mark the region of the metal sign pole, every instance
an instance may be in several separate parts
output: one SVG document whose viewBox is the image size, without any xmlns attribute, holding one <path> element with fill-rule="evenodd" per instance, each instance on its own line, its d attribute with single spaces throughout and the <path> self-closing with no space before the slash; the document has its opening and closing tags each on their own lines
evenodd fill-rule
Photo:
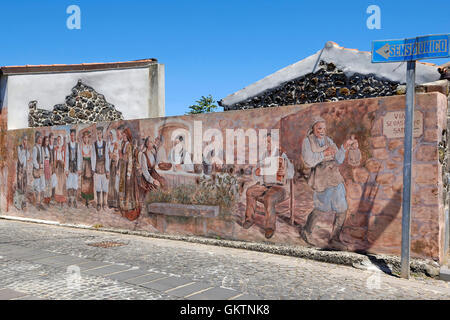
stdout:
<svg viewBox="0 0 450 320">
<path fill-rule="evenodd" d="M 411 208 L 411 178 L 412 156 L 413 129 L 414 117 L 415 95 L 415 81 L 416 61 L 407 61 L 407 70 L 406 79 L 407 83 L 406 96 L 405 124 L 404 147 L 403 183 L 402 212 L 402 233 L 401 256 L 401 277 L 407 279 L 410 277 L 410 242 Z"/>
<path fill-rule="evenodd" d="M 416 60 L 435 58 L 445 58 L 450 57 L 450 34 L 442 34 L 438 35 L 430 35 L 404 39 L 390 40 L 378 40 L 372 42 L 372 63 L 407 62 L 407 69 L 406 80 L 407 84 L 405 121 L 403 181 L 402 216 L 402 232 L 401 255 L 401 277 L 408 279 L 410 275 L 410 247 L 411 225 L 411 186 L 412 150 L 415 98 L 415 84 Z"/>
</svg>

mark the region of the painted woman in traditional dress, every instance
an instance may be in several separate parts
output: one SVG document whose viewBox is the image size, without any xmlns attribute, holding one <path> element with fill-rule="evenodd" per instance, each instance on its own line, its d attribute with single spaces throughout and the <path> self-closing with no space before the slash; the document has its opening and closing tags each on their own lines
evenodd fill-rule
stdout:
<svg viewBox="0 0 450 320">
<path fill-rule="evenodd" d="M 144 151 L 145 145 L 144 141 L 142 139 L 139 144 L 135 142 L 133 153 L 133 157 L 135 172 L 136 181 L 135 186 L 135 190 L 137 202 L 137 206 L 141 208 L 142 206 L 143 200 L 147 191 L 147 184 L 143 180 L 142 173 L 141 158 Z"/>
<path fill-rule="evenodd" d="M 81 153 L 82 157 L 81 178 L 81 196 L 85 201 L 86 207 L 89 207 L 89 202 L 94 199 L 94 186 L 92 166 L 91 164 L 92 146 L 89 141 L 90 135 L 90 131 L 86 131 L 83 133 L 82 140 Z"/>
<path fill-rule="evenodd" d="M 49 146 L 49 138 L 50 137 L 46 136 L 43 139 L 42 145 L 43 157 L 43 164 L 45 184 L 44 197 L 43 201 L 47 206 L 48 207 L 49 206 L 52 194 L 51 175 L 52 177 L 51 158 L 52 158 L 51 153 Z"/>
<path fill-rule="evenodd" d="M 154 149 L 154 145 L 153 141 L 150 137 L 146 137 L 144 144 L 145 149 L 141 153 L 139 158 L 141 169 L 141 175 L 140 192 L 141 190 L 140 198 L 141 202 L 143 202 L 147 193 L 155 189 L 159 186 L 159 182 L 155 179 L 154 179 L 152 174 L 154 170 L 156 163 L 156 157 L 153 151 Z"/>
<path fill-rule="evenodd" d="M 27 177 L 27 165 L 30 159 L 30 153 L 28 149 L 28 137 L 25 133 L 22 138 L 22 143 L 18 146 L 17 153 L 17 160 L 18 158 L 17 165 L 17 190 L 19 194 L 20 201 L 21 205 L 17 207 L 23 210 L 26 206 L 27 196 L 26 198 L 28 182 Z"/>
<path fill-rule="evenodd" d="M 141 163 L 143 180 L 150 185 L 147 191 L 150 191 L 159 188 L 166 189 L 167 184 L 165 179 L 156 171 L 156 167 L 158 163 L 158 155 L 157 150 L 155 147 L 155 142 L 150 138 L 152 137 L 147 137 L 144 144 L 145 148 L 140 158 Z"/>
<path fill-rule="evenodd" d="M 140 209 L 138 208 L 136 198 L 136 181 L 133 155 L 132 135 L 130 128 L 125 128 L 123 131 L 123 140 L 121 148 L 121 153 L 119 161 L 119 170 L 120 174 L 119 187 L 119 205 L 122 216 L 123 216 L 132 221 L 137 219 L 140 213 Z"/>
<path fill-rule="evenodd" d="M 65 165 L 65 146 L 61 136 L 58 136 L 56 146 L 55 144 L 54 148 L 55 170 L 56 180 L 57 181 L 55 191 L 55 201 L 60 204 L 61 209 L 62 208 L 67 199 L 65 195 L 66 186 Z"/>
<path fill-rule="evenodd" d="M 119 185 L 118 171 L 119 155 L 119 146 L 117 140 L 117 135 L 116 130 L 112 129 L 109 134 L 109 141 L 107 147 L 109 153 L 110 165 L 110 176 L 108 194 L 108 204 L 109 208 L 114 208 L 118 211 L 119 205 L 118 189 Z"/>
<path fill-rule="evenodd" d="M 43 155 L 42 140 L 42 136 L 40 132 L 35 132 L 35 144 L 32 149 L 33 177 L 33 190 L 35 194 L 35 205 L 38 210 L 47 210 L 42 204 L 42 200 L 44 195 L 45 187 L 45 179 L 43 173 Z"/>
<path fill-rule="evenodd" d="M 56 139 L 54 137 L 54 133 L 50 131 L 49 138 L 49 144 L 48 146 L 50 154 L 50 158 L 51 178 L 51 199 L 50 203 L 54 205 L 55 199 L 55 191 L 57 183 L 57 179 L 55 169 L 56 171 L 56 165 L 54 155 L 54 147 L 56 143 Z"/>
</svg>

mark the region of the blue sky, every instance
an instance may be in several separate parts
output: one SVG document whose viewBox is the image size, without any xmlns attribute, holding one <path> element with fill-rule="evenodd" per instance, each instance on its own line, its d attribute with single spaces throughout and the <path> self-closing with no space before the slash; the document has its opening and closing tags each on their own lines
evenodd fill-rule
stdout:
<svg viewBox="0 0 450 320">
<path fill-rule="evenodd" d="M 260 0 L 105 0 L 3 0 L 0 4 L 0 65 L 51 64 L 70 64 L 88 62 L 108 62 L 134 60 L 154 57 L 166 66 L 166 115 L 183 115 L 200 96 L 211 94 L 218 100 L 288 65 L 298 61 L 320 50 L 327 40 L 332 40 L 345 47 L 371 51 L 371 40 L 392 39 L 431 34 L 450 33 L 450 0 L 409 1 L 397 0 L 344 0 L 340 1 Z M 66 8 L 73 3 L 81 8 L 81 30 L 69 30 L 66 26 L 67 15 Z M 381 30 L 369 30 L 365 24 L 369 15 L 365 12 L 369 5 L 378 5 L 381 10 Z M 440 59 L 428 61 L 441 64 L 447 61 Z"/>
</svg>

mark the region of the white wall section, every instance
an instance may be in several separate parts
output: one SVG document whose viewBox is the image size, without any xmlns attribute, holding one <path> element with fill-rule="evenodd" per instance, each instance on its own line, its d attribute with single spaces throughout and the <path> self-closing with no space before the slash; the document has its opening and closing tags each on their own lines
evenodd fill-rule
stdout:
<svg viewBox="0 0 450 320">
<path fill-rule="evenodd" d="M 30 74 L 14 75 L 8 75 L 8 129 L 16 129 L 28 127 L 28 103 L 34 100 L 38 101 L 37 107 L 42 109 L 53 110 L 53 106 L 57 104 L 64 103 L 66 96 L 70 94 L 72 89 L 80 79 L 87 85 L 94 88 L 99 94 L 103 94 L 108 102 L 114 105 L 116 109 L 122 112 L 125 120 L 144 118 L 150 117 L 150 77 L 148 67 L 139 68 L 98 71 L 55 73 Z"/>
</svg>

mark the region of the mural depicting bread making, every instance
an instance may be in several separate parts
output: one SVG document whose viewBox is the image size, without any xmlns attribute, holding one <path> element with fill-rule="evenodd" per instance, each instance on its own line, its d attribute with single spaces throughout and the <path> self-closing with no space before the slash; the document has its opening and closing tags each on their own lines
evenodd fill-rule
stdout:
<svg viewBox="0 0 450 320">
<path fill-rule="evenodd" d="M 241 240 L 262 241 L 345 250 L 399 254 L 400 249 L 403 136 L 404 96 L 349 101 L 152 119 L 83 124 L 9 131 L 7 142 L 11 155 L 6 162 L 8 168 L 7 191 L 3 202 L 9 215 L 73 223 L 155 232 L 190 234 Z M 446 100 L 440 93 L 418 95 L 414 140 L 412 254 L 418 257 L 442 259 L 443 199 L 441 168 L 438 152 L 440 143 L 447 143 L 444 136 Z"/>
</svg>

